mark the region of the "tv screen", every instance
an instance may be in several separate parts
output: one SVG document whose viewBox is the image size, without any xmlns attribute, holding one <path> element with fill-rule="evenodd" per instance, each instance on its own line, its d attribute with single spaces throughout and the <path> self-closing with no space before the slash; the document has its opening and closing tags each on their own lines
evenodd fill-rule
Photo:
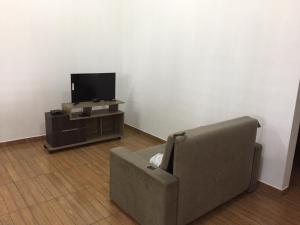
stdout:
<svg viewBox="0 0 300 225">
<path fill-rule="evenodd" d="M 71 74 L 71 79 L 72 101 L 73 103 L 77 103 L 87 101 L 111 100 L 115 99 L 115 81 L 116 73 L 94 73 L 92 74 Z"/>
</svg>

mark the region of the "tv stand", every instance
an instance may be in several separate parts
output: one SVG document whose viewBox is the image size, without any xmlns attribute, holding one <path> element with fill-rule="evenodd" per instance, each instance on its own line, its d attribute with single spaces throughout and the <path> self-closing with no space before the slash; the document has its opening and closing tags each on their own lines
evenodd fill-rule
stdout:
<svg viewBox="0 0 300 225">
<path fill-rule="evenodd" d="M 85 102 L 81 102 L 75 105 L 72 103 L 62 103 L 63 114 L 59 115 L 51 115 L 50 112 L 45 113 L 46 127 L 46 139 L 45 148 L 50 152 L 61 150 L 108 140 L 120 138 L 123 136 L 124 120 L 124 112 L 120 111 L 118 105 L 125 103 L 116 99 L 115 101 Z"/>
</svg>

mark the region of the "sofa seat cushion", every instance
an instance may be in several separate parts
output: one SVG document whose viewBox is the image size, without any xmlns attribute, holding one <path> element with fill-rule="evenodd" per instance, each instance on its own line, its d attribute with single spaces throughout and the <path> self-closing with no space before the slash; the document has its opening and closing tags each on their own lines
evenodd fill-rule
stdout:
<svg viewBox="0 0 300 225">
<path fill-rule="evenodd" d="M 146 148 L 142 150 L 135 152 L 135 154 L 136 154 L 140 157 L 149 162 L 151 157 L 152 157 L 158 153 L 164 153 L 165 145 L 167 144 L 163 144 L 161 145 L 155 146 Z"/>
</svg>

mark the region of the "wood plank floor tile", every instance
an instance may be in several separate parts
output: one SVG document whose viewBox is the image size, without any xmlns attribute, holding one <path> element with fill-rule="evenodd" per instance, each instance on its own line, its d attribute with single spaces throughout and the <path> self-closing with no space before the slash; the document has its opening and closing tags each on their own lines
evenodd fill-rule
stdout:
<svg viewBox="0 0 300 225">
<path fill-rule="evenodd" d="M 11 184 L 7 184 L 6 186 L 12 197 L 12 198 L 16 204 L 18 208 L 18 209 L 23 208 L 25 208 L 27 205 L 24 200 L 16 186 L 15 183 L 9 183 Z"/>
<path fill-rule="evenodd" d="M 6 214 L 6 215 L 0 217 L 0 221 L 2 224 L 3 225 L 14 225 L 14 224 L 10 216 L 11 215 Z"/>
<path fill-rule="evenodd" d="M 6 205 L 6 207 L 8 210 L 8 212 L 13 212 L 17 210 L 18 208 L 15 202 L 8 189 L 6 185 L 0 187 L 0 195 L 3 199 Z"/>
<path fill-rule="evenodd" d="M 40 225 L 52 225 L 50 221 L 49 221 L 47 217 L 44 213 L 40 205 L 37 205 L 30 207 L 30 209 L 34 218 L 37 222 Z"/>
<path fill-rule="evenodd" d="M 57 197 L 62 196 L 62 194 L 54 185 L 49 179 L 47 176 L 48 175 L 41 175 L 36 178 L 36 181 L 40 183 L 43 187 L 44 188 L 49 192 L 50 192 L 53 197 Z"/>
<path fill-rule="evenodd" d="M 93 224 L 94 225 L 111 225 L 111 223 L 110 223 L 106 220 L 102 220 Z"/>
<path fill-rule="evenodd" d="M 77 214 L 84 220 L 85 224 L 91 224 L 95 222 L 97 221 L 89 214 L 89 213 L 87 208 L 85 206 L 87 205 L 82 205 L 75 199 L 73 195 L 69 194 L 70 195 L 65 196 L 70 205 Z"/>
<path fill-rule="evenodd" d="M 73 207 L 65 197 L 60 197 L 57 199 L 59 203 L 61 208 L 63 208 L 66 213 L 71 219 L 74 224 L 79 225 L 83 225 L 87 224 L 85 222 L 77 212 L 77 210 L 73 208 Z"/>
<path fill-rule="evenodd" d="M 26 209 L 21 209 L 20 212 L 21 216 L 22 214 L 23 219 L 26 224 L 27 225 L 38 225 L 37 222 L 34 217 L 30 209 L 28 208 L 24 208 Z"/>
<path fill-rule="evenodd" d="M 7 170 L 3 165 L 4 164 L 0 165 L 0 186 L 3 185 L 10 183 L 13 181 L 10 175 Z"/>
<path fill-rule="evenodd" d="M 113 203 L 97 190 L 93 187 L 87 186 L 88 194 L 94 198 L 98 201 L 112 214 L 118 213 L 119 211 L 118 209 Z"/>
<path fill-rule="evenodd" d="M 16 211 L 18 212 L 11 213 L 10 216 L 14 224 L 15 225 L 26 225 L 26 223 L 21 214 L 19 213 L 21 212 Z"/>
<path fill-rule="evenodd" d="M 32 206 L 36 204 L 37 203 L 34 198 L 31 192 L 31 190 L 29 186 L 27 185 L 25 181 L 18 181 L 14 183 L 17 185 L 18 189 L 25 200 L 25 201 L 28 206 Z"/>
<path fill-rule="evenodd" d="M 6 169 L 13 181 L 16 181 L 21 180 L 21 177 L 20 177 L 15 169 L 12 164 L 8 162 L 9 163 L 5 163 L 4 165 Z"/>
<path fill-rule="evenodd" d="M 60 225 L 64 223 L 60 220 L 60 219 L 56 214 L 54 210 L 53 210 L 51 206 L 48 202 L 44 202 L 40 204 L 39 205 L 39 206 L 43 212 L 48 221 L 53 225 Z"/>
<path fill-rule="evenodd" d="M 101 212 L 101 211 L 96 208 L 84 195 L 82 195 L 80 191 L 79 191 L 72 194 L 71 195 L 89 214 L 93 219 L 94 223 L 96 221 L 98 221 L 104 218 L 104 216 Z"/>
<path fill-rule="evenodd" d="M 75 225 L 75 224 L 67 214 L 65 211 L 58 202 L 57 200 L 53 200 L 49 201 L 49 204 L 52 209 L 62 222 L 65 225 Z"/>
<path fill-rule="evenodd" d="M 32 184 L 33 185 L 34 185 L 38 192 L 39 192 L 43 195 L 44 199 L 48 201 L 49 200 L 50 200 L 54 198 L 53 196 L 47 188 L 47 186 L 46 188 L 43 184 L 39 182 L 37 178 L 35 178 L 31 180 Z"/>
</svg>

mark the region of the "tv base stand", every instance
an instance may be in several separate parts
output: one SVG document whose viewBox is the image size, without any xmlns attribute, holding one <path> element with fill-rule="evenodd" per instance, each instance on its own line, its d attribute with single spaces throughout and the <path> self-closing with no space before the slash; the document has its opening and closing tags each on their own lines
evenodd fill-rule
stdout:
<svg viewBox="0 0 300 225">
<path fill-rule="evenodd" d="M 79 103 L 75 105 L 72 103 L 66 103 L 62 104 L 63 113 L 59 115 L 53 115 L 49 112 L 45 113 L 46 127 L 46 140 L 45 147 L 48 152 L 52 152 L 61 150 L 90 144 L 98 142 L 121 138 L 123 136 L 124 122 L 124 112 L 119 110 L 118 105 L 125 103 L 117 100 L 115 101 L 85 102 Z"/>
</svg>

